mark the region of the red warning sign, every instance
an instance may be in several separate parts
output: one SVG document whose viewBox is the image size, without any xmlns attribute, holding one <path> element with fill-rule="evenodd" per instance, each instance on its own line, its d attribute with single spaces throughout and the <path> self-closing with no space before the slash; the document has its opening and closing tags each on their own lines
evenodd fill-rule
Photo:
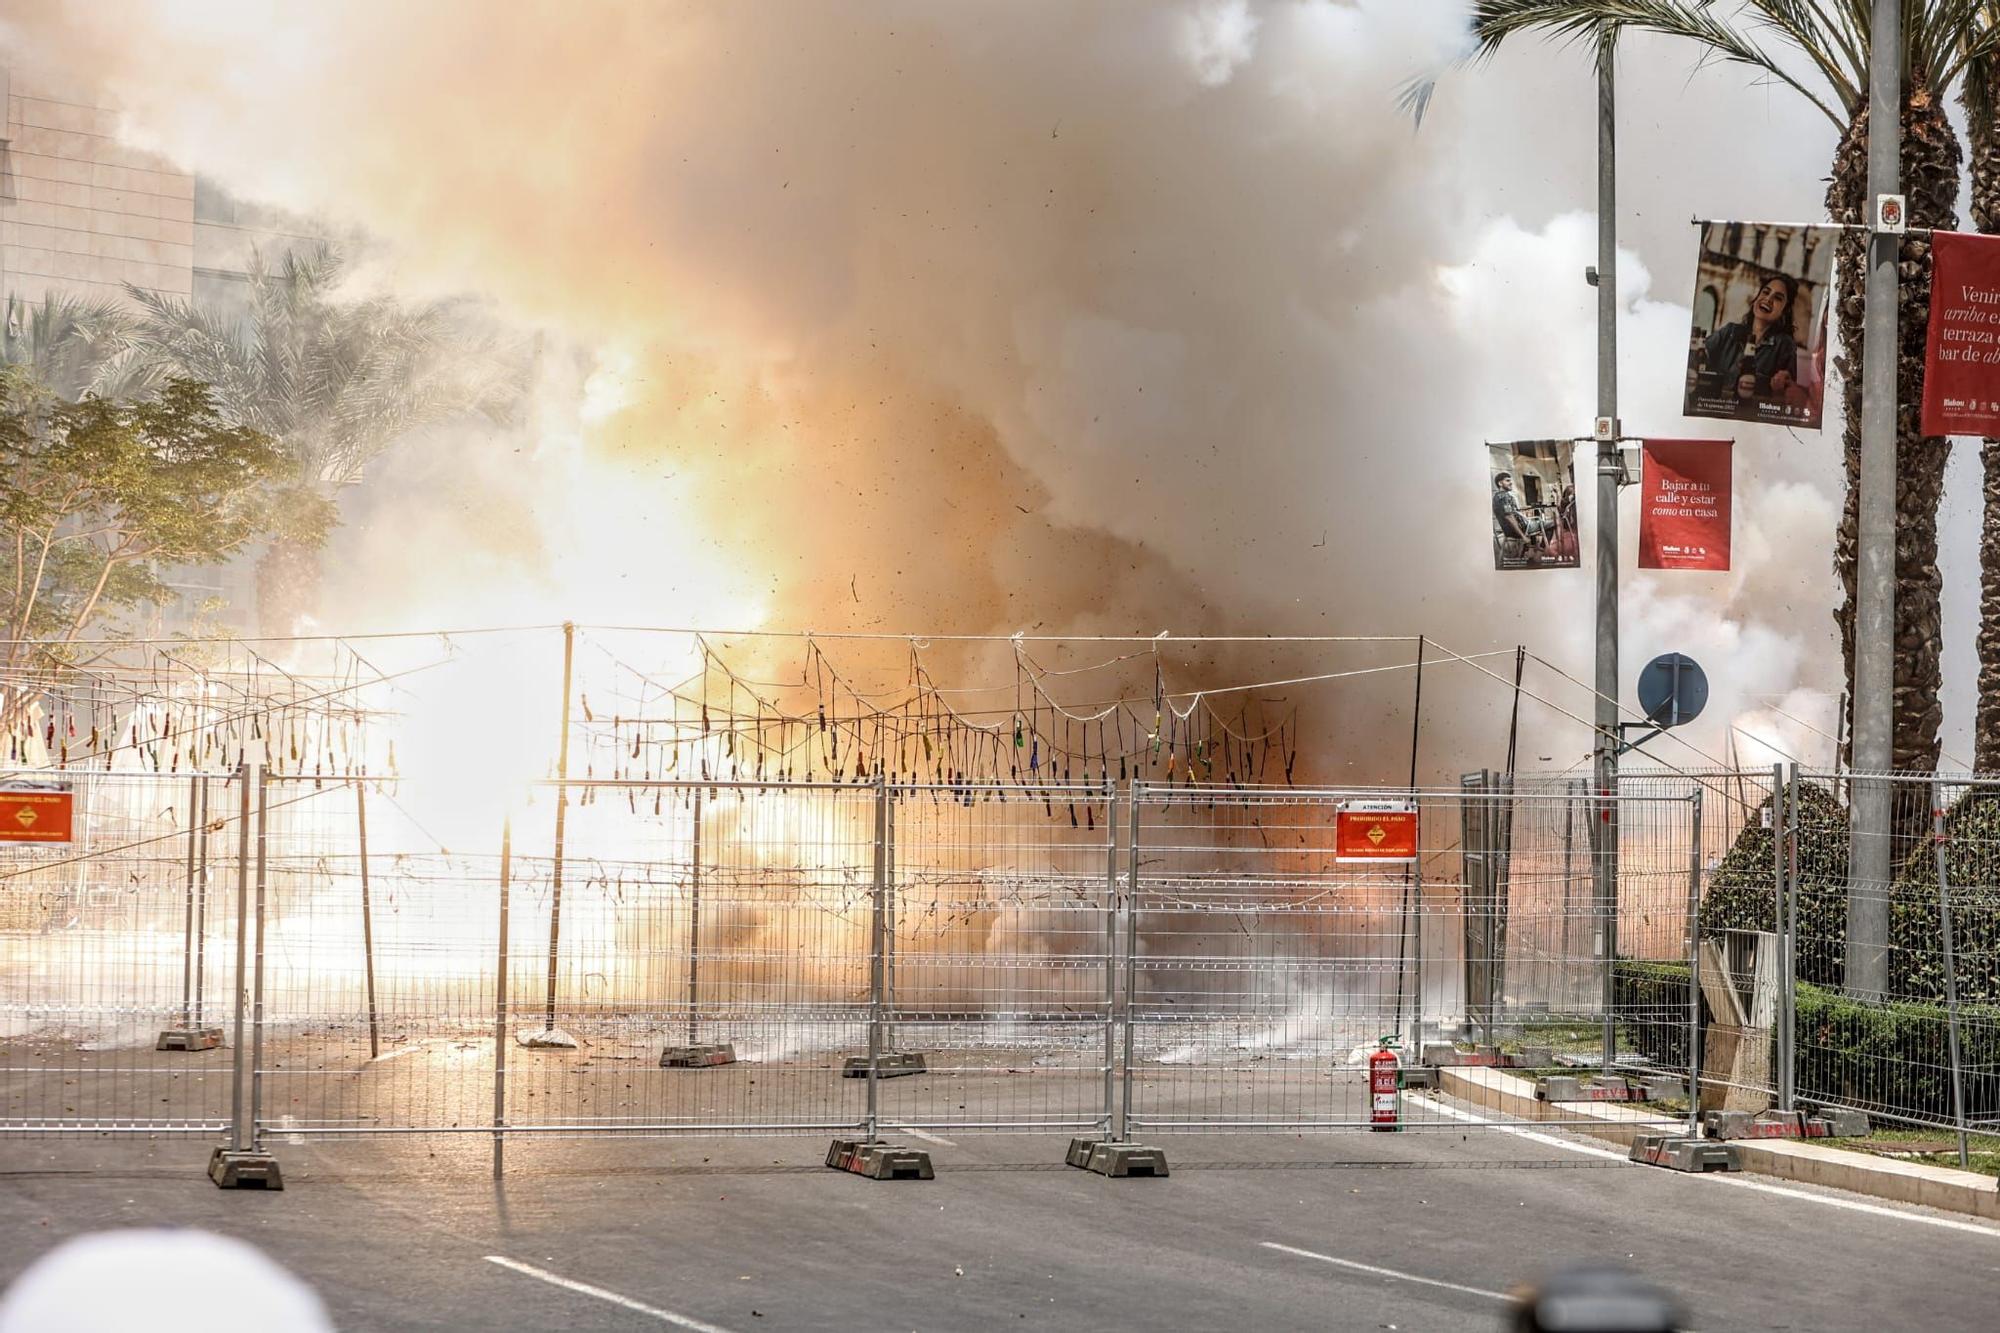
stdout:
<svg viewBox="0 0 2000 1333">
<path fill-rule="evenodd" d="M 72 839 L 73 815 L 73 793 L 65 789 L 15 786 L 0 788 L 0 842 L 29 843 L 69 843 Z"/>
<path fill-rule="evenodd" d="M 1336 862 L 1409 862 L 1417 859 L 1419 847 L 1419 815 L 1414 806 L 1406 802 L 1369 801 L 1347 803 L 1336 815 Z"/>
</svg>

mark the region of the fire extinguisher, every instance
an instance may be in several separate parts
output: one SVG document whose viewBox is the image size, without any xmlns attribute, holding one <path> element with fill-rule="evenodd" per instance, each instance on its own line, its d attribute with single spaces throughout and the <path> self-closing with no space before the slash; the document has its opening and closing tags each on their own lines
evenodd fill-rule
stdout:
<svg viewBox="0 0 2000 1333">
<path fill-rule="evenodd" d="M 1369 1056 L 1369 1083 L 1371 1098 L 1371 1131 L 1399 1131 L 1399 1089 L 1400 1067 L 1398 1058 L 1393 1048 L 1396 1039 L 1386 1036 L 1379 1039 L 1378 1049 Z"/>
</svg>

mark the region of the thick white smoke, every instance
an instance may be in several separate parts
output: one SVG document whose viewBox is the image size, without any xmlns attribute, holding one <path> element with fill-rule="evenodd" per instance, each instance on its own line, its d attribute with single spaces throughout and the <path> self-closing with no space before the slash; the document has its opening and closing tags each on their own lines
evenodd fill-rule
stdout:
<svg viewBox="0 0 2000 1333">
<path fill-rule="evenodd" d="M 486 5 L 467 2 L 274 8 L 255 4 L 15 5 L 5 38 L 27 58 L 68 64 L 126 109 L 130 136 L 248 196 L 364 228 L 383 245 L 386 278 L 412 291 L 476 291 L 547 340 L 538 412 L 523 430 L 429 436 L 384 464 L 352 500 L 334 555 L 326 617 L 341 629 L 558 617 L 908 630 L 1431 634 L 1463 652 L 1521 643 L 1588 679 L 1590 574 L 1490 571 L 1482 440 L 1586 433 L 1592 416 L 1594 87 L 1585 54 L 1533 45 L 1446 76 L 1421 131 L 1396 104 L 1401 85 L 1463 53 L 1464 5 L 1448 0 L 942 5 Z M 1833 134 L 1807 107 L 1668 43 L 1632 42 L 1622 83 L 1623 420 L 1636 433 L 1721 435 L 1677 411 L 1694 243 L 1689 215 L 1813 219 Z M 1721 756 L 1734 717 L 1788 751 L 1825 754 L 1793 715 L 1838 683 L 1829 552 L 1838 496 L 1837 436 L 1738 430 L 1736 573 L 1631 577 L 1626 680 L 1654 652 L 1681 648 L 1716 668 L 1718 702 L 1691 739 Z M 1506 731 L 1504 688 L 1463 668 L 1426 689 L 1427 771 L 1495 762 Z M 1407 733 L 1407 680 L 1315 696 L 1329 775 L 1396 777 L 1378 742 Z M 1524 767 L 1583 753 L 1583 729 L 1534 706 L 1524 710 Z M 1536 671 L 1530 686 L 1587 715 L 1588 695 Z M 1246 679 L 1267 659 L 1236 655 L 1225 675 Z M 1593 485 L 1580 476 L 1587 550 Z"/>
</svg>

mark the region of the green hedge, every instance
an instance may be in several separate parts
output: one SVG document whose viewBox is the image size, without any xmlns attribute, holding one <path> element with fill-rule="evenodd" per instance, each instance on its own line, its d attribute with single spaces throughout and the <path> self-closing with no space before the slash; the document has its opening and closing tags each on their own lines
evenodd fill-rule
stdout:
<svg viewBox="0 0 2000 1333">
<path fill-rule="evenodd" d="M 1963 796 L 1945 814 L 1945 868 L 1950 890 L 1958 995 L 1961 1003 L 2000 1003 L 2000 802 L 1990 792 Z M 1893 888 L 1891 902 L 1891 989 L 1896 996 L 1936 1003 L 1945 1000 L 1942 940 L 1937 893 L 1937 858 L 1934 846 L 1927 846 L 1905 862 Z"/>
<path fill-rule="evenodd" d="M 1952 890 L 1954 942 L 1960 1003 L 2000 1003 L 2000 798 L 1977 793 L 1957 800 L 1946 815 L 1946 869 Z M 1796 960 L 1799 982 L 1838 990 L 1844 981 L 1849 833 L 1847 813 L 1827 787 L 1807 783 L 1800 786 Z M 1891 992 L 1897 999 L 1940 1005 L 1945 999 L 1942 939 L 1937 900 L 1936 855 L 1928 843 L 1914 843 L 1891 888 Z M 1729 929 L 1771 931 L 1776 929 L 1773 831 L 1764 826 L 1772 804 L 1766 799 L 1710 876 L 1699 917 L 1705 936 Z"/>
<path fill-rule="evenodd" d="M 1832 990 L 1802 984 L 1798 987 L 1794 1029 L 1798 1068 L 1795 1083 L 1799 1096 L 1877 1109 L 1938 1123 L 1952 1123 L 1948 1013 L 1942 1006 L 1899 1001 L 1886 1004 L 1863 1004 Z M 2000 1011 L 1986 1006 L 1961 1007 L 1961 1061 L 1968 1117 L 1987 1120 L 2000 1114 Z"/>
<path fill-rule="evenodd" d="M 1798 817 L 1797 964 L 1801 981 L 1839 986 L 1844 965 L 1849 827 L 1846 811 L 1827 787 L 1818 784 L 1800 783 Z M 1776 931 L 1774 831 L 1765 824 L 1771 818 L 1772 800 L 1765 799 L 1709 878 L 1698 918 L 1704 936 L 1728 930 Z"/>
<path fill-rule="evenodd" d="M 1630 1046 L 1651 1063 L 1667 1069 L 1686 1069 L 1688 1064 L 1687 1040 L 1688 974 L 1687 964 L 1620 961 L 1613 970 L 1614 1012 L 1620 1015 Z"/>
<path fill-rule="evenodd" d="M 1942 1006 L 1908 1002 L 1865 1005 L 1826 987 L 1800 983 L 1796 992 L 1795 1038 L 1797 1094 L 1803 1099 L 1835 1102 L 1941 1124 L 1952 1123 L 1948 1014 Z M 1668 1069 L 1687 1067 L 1686 1022 L 1651 1021 L 1651 1016 L 1685 1012 L 1688 978 L 1686 964 L 1622 962 L 1614 970 L 1614 997 L 1620 1015 L 1645 1015 L 1644 1021 L 1622 1020 L 1633 1048 L 1651 1062 Z M 1968 1005 L 1961 1007 L 1961 1056 L 1967 1114 L 1974 1120 L 2000 1118 L 2000 1006 Z M 1713 1021 L 1704 1004 L 1704 1022 Z"/>
</svg>

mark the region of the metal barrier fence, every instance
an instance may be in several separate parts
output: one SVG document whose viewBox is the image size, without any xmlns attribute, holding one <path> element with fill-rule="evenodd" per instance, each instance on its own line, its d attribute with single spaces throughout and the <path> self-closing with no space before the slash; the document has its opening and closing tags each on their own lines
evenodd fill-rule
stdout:
<svg viewBox="0 0 2000 1333">
<path fill-rule="evenodd" d="M 1971 1133 L 2000 1126 L 2000 855 L 2000 783 L 1929 775 L 1825 775 L 1792 770 L 1783 787 L 1782 855 L 1776 858 L 1785 919 L 1777 929 L 1791 965 L 1780 967 L 1776 1096 L 1786 1107 L 1797 1101 L 1824 1101 L 1863 1108 L 1879 1119 L 1952 1129 L 1964 1157 Z M 1848 804 L 1869 784 L 1885 791 L 1890 810 L 1888 880 L 1851 878 Z M 1866 982 L 1869 952 L 1879 980 Z"/>
<path fill-rule="evenodd" d="M 1950 1131 L 1963 1162 L 1976 1135 L 2000 1127 L 2000 784 L 1961 776 L 1817 774 L 1793 766 L 1756 773 L 1713 773 L 1625 779 L 1671 790 L 1695 785 L 1715 797 L 1726 817 L 1701 844 L 1703 886 L 1698 929 L 1702 1025 L 1702 1104 L 1752 1110 L 1837 1106 L 1864 1110 L 1878 1122 Z M 1858 787 L 1883 789 L 1890 808 L 1887 879 L 1852 876 L 1850 807 Z M 1629 955 L 1620 963 L 1624 1005 L 1638 1008 L 1643 996 L 1684 997 L 1691 983 L 1686 969 Z M 1640 1034 L 1645 1057 L 1670 1062 L 1686 1058 L 1673 1033 Z M 1870 935 L 1877 940 L 1874 983 L 1849 967 Z"/>
<path fill-rule="evenodd" d="M 76 839 L 68 845 L 11 847 L 0 868 L 0 1131 L 68 1131 L 214 1134 L 231 1122 L 233 1084 L 222 1030 L 238 1013 L 233 1000 L 246 952 L 242 903 L 234 888 L 244 877 L 251 792 L 239 777 L 90 772 L 71 775 Z M 173 1033 L 180 1050 L 154 1049 Z"/>
<path fill-rule="evenodd" d="M 1134 783 L 1124 787 L 634 781 L 544 782 L 494 847 L 470 853 L 441 846 L 395 782 L 251 772 L 229 777 L 79 775 L 79 843 L 63 852 L 0 853 L 0 949 L 6 950 L 0 1132 L 228 1134 L 231 1144 L 424 1132 L 506 1136 L 1060 1131 L 1132 1133 L 1364 1129 L 1372 1122 L 1366 1057 L 1380 1039 L 1501 1043 L 1561 1065 L 1693 1073 L 1702 1043 L 1687 985 L 1620 990 L 1601 953 L 1606 921 L 1591 892 L 1594 830 L 1609 801 L 1577 789 L 1309 790 Z M 1619 940 L 1663 965 L 1687 968 L 1704 839 L 1700 790 L 1621 793 Z M 1339 811 L 1370 800 L 1409 804 L 1419 818 L 1414 859 L 1357 861 L 1342 855 Z M 1497 1097 L 1475 1116 L 1406 1097 L 1401 1127 L 1466 1129 L 1519 1118 Z M 1635 1114 L 1678 1123 L 1686 1109 L 1659 1104 Z"/>
</svg>

